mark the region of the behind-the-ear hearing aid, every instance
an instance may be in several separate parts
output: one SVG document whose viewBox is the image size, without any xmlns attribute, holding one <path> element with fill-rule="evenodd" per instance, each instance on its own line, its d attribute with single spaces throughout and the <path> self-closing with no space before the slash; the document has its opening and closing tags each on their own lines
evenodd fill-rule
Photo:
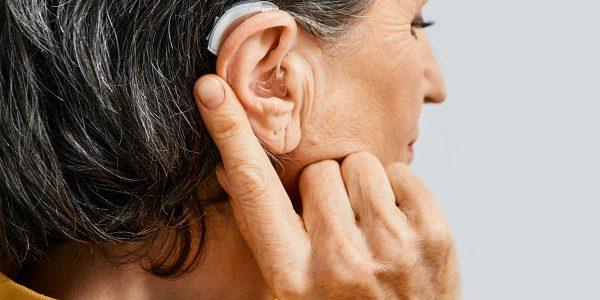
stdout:
<svg viewBox="0 0 600 300">
<path fill-rule="evenodd" d="M 276 10 L 280 9 L 274 4 L 267 1 L 257 1 L 253 0 L 251 1 L 246 1 L 238 2 L 224 9 L 222 14 L 216 17 L 213 28 L 207 37 L 208 43 L 208 50 L 215 55 L 217 55 L 221 47 L 227 36 L 241 20 L 247 18 L 252 15 L 263 12 Z"/>
</svg>

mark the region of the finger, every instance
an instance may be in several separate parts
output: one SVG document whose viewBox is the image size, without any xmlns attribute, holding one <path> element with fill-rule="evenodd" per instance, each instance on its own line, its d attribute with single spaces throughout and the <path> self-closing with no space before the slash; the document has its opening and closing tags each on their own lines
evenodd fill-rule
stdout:
<svg viewBox="0 0 600 300">
<path fill-rule="evenodd" d="M 384 168 L 376 157 L 368 153 L 357 153 L 346 157 L 342 164 L 342 173 L 353 209 L 359 215 L 359 227 L 365 235 L 370 249 L 380 266 L 382 281 L 393 281 L 403 273 L 414 268 L 419 259 L 418 242 L 417 234 L 410 225 L 407 219 L 395 204 L 395 196 Z"/>
<path fill-rule="evenodd" d="M 354 213 L 351 207 L 341 172 L 339 162 L 332 160 L 328 160 L 311 164 L 303 170 L 299 182 L 299 186 L 303 209 L 303 218 L 313 246 L 312 259 L 319 262 L 314 265 L 312 272 L 317 279 L 326 279 L 319 283 L 327 296 L 333 298 L 343 298 L 340 293 L 351 291 L 356 298 L 371 298 L 377 287 L 374 271 L 376 267 L 372 262 L 372 255 L 364 236 L 357 226 Z"/>
<path fill-rule="evenodd" d="M 430 192 L 426 187 L 407 165 L 400 163 L 394 163 L 386 167 L 386 171 L 397 199 L 397 205 L 407 216 L 410 222 L 414 224 L 428 247 L 435 252 L 446 251 L 451 242 L 451 234 L 446 220 Z"/>
<path fill-rule="evenodd" d="M 395 205 L 395 196 L 388 179 L 384 168 L 376 157 L 366 152 L 352 154 L 345 158 L 341 166 L 342 176 L 347 188 L 352 207 L 359 220 L 359 223 L 363 223 L 367 228 L 372 223 L 380 222 L 398 218 L 398 209 Z"/>
<path fill-rule="evenodd" d="M 219 172 L 220 182 L 225 186 L 230 196 L 235 218 L 241 231 L 262 266 L 271 265 L 271 260 L 289 256 L 290 249 L 300 249 L 305 233 L 302 222 L 293 209 L 291 202 L 276 172 L 262 147 L 253 132 L 244 109 L 233 91 L 226 82 L 216 75 L 206 75 L 196 81 L 194 92 L 196 101 L 204 122 L 219 150 L 223 161 L 223 168 Z"/>
<path fill-rule="evenodd" d="M 392 187 L 396 196 L 398 206 L 411 221 L 419 225 L 431 218 L 437 217 L 439 210 L 430 192 L 412 171 L 409 166 L 401 163 L 394 163 L 386 166 L 386 171 Z"/>
<path fill-rule="evenodd" d="M 357 230 L 355 216 L 350 203 L 342 177 L 339 163 L 331 160 L 314 163 L 304 168 L 300 177 L 299 186 L 303 209 L 303 217 L 307 231 L 311 236 L 315 237 L 324 236 L 332 234 L 342 234 Z"/>
</svg>

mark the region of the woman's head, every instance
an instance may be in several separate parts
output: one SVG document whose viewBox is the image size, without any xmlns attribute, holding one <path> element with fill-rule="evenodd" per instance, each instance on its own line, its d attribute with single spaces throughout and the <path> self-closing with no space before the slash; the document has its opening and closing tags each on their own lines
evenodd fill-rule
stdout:
<svg viewBox="0 0 600 300">
<path fill-rule="evenodd" d="M 24 260 L 43 256 L 48 247 L 75 240 L 103 245 L 133 242 L 150 243 L 161 233 L 167 256 L 181 259 L 155 260 L 147 266 L 158 275 L 174 275 L 191 266 L 195 256 L 190 243 L 204 202 L 212 199 L 196 199 L 195 189 L 212 190 L 215 186 L 213 170 L 219 158 L 215 147 L 203 126 L 192 97 L 192 85 L 199 75 L 220 71 L 239 95 L 258 134 L 272 153 L 289 155 L 302 162 L 339 156 L 358 150 L 370 150 L 385 160 L 406 159 L 406 147 L 416 135 L 416 120 L 423 99 L 443 99 L 439 78 L 421 33 L 413 37 L 410 24 L 421 5 L 411 0 L 273 1 L 282 11 L 239 25 L 257 31 L 249 36 L 234 32 L 224 45 L 218 61 L 206 49 L 206 37 L 217 14 L 233 1 L 157 1 L 151 2 L 100 1 L 54 1 L 50 3 L 7 1 L 2 10 L 0 41 L 0 176 L 0 253 L 15 265 Z M 263 84 L 279 64 L 285 73 L 285 93 Z"/>
<path fill-rule="evenodd" d="M 284 12 L 267 12 L 252 17 L 239 25 L 224 44 L 217 60 L 217 72 L 229 82 L 244 105 L 255 133 L 271 153 L 284 155 L 292 160 L 283 161 L 288 185 L 292 184 L 301 167 L 318 160 L 342 158 L 353 152 L 366 151 L 373 153 L 384 163 L 395 161 L 409 162 L 413 159 L 412 146 L 418 135 L 418 120 L 423 102 L 444 102 L 445 92 L 443 80 L 421 28 L 425 25 L 421 15 L 423 0 L 380 0 L 372 2 L 368 9 L 341 38 L 325 45 L 317 43 L 298 26 L 290 15 Z"/>
</svg>

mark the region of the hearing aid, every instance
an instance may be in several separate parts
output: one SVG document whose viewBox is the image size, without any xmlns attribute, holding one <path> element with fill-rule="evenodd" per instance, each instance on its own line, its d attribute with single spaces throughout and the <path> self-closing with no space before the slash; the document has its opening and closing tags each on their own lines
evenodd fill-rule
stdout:
<svg viewBox="0 0 600 300">
<path fill-rule="evenodd" d="M 268 1 L 260 1 L 253 0 L 249 1 L 242 1 L 225 8 L 220 16 L 216 16 L 211 33 L 207 36 L 208 44 L 208 50 L 215 55 L 218 55 L 219 51 L 227 36 L 241 20 L 257 13 L 269 11 L 279 10 L 278 6 Z"/>
<path fill-rule="evenodd" d="M 286 71 L 278 65 L 269 72 L 270 73 L 267 78 L 261 79 L 256 82 L 252 84 L 252 89 L 257 96 L 265 98 L 274 97 L 284 98 L 287 94 L 287 82 L 286 84 L 287 75 Z"/>
</svg>

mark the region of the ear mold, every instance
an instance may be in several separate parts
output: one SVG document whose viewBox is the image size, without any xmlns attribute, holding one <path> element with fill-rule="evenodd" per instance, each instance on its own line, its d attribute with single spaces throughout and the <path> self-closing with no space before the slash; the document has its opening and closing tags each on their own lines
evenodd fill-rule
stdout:
<svg viewBox="0 0 600 300">
<path fill-rule="evenodd" d="M 260 80 L 253 84 L 252 89 L 257 96 L 264 98 L 276 97 L 281 98 L 285 97 L 288 93 L 287 88 L 287 75 L 286 71 L 278 66 L 269 72 L 266 77 Z"/>
</svg>

